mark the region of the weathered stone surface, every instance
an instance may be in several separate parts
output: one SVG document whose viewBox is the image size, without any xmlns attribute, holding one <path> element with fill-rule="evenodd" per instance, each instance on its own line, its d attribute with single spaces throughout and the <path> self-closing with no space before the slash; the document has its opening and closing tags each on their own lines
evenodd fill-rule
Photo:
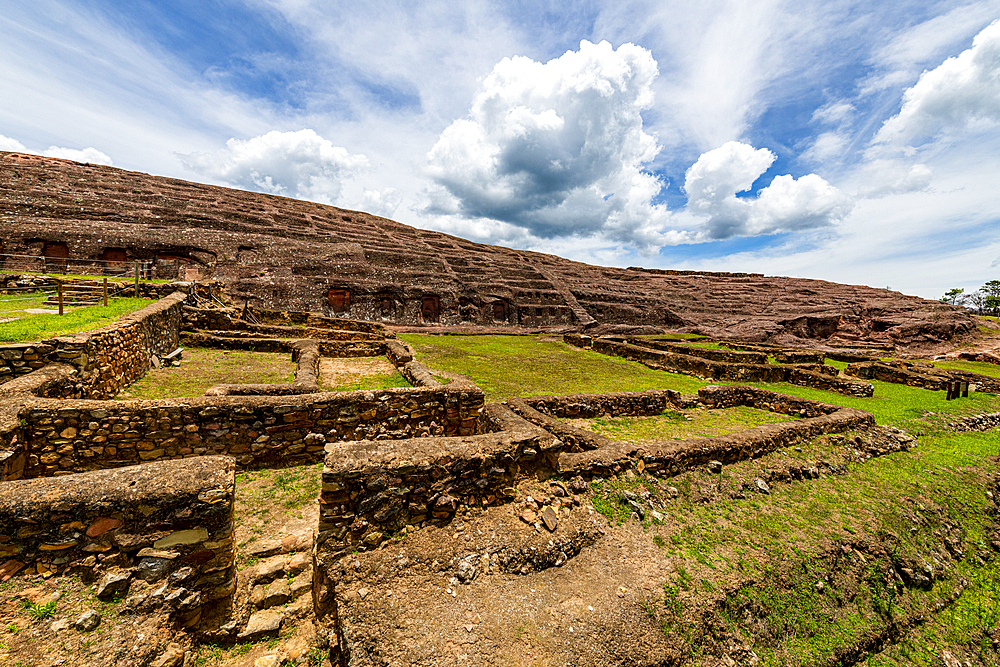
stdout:
<svg viewBox="0 0 1000 667">
<path fill-rule="evenodd" d="M 183 663 L 184 659 L 184 651 L 180 645 L 172 642 L 163 653 L 150 663 L 150 667 L 177 667 Z"/>
<path fill-rule="evenodd" d="M 91 609 L 83 613 L 74 624 L 74 627 L 81 632 L 90 632 L 97 628 L 100 624 L 102 619 L 100 614 L 95 610 Z"/>
<path fill-rule="evenodd" d="M 0 484 L 0 535 L 12 537 L 4 542 L 27 554 L 35 554 L 35 570 L 40 574 L 58 574 L 70 568 L 84 572 L 104 570 L 95 593 L 104 600 L 126 593 L 131 577 L 155 583 L 175 572 L 196 595 L 217 596 L 218 591 L 227 591 L 234 582 L 232 526 L 235 465 L 228 457 L 207 456 L 56 477 L 11 481 Z M 223 490 L 222 501 L 215 502 L 218 490 Z M 153 548 L 153 543 L 170 548 Z M 7 564 L 5 571 L 15 569 Z"/>
<path fill-rule="evenodd" d="M 112 234 L 116 244 L 129 248 L 128 259 L 153 259 L 158 249 L 167 248 L 190 259 L 157 263 L 158 277 L 176 277 L 181 271 L 227 279 L 238 298 L 253 297 L 261 306 L 325 312 L 337 316 L 398 323 L 472 324 L 489 326 L 642 325 L 695 327 L 712 336 L 757 339 L 852 341 L 863 337 L 901 344 L 926 344 L 975 332 L 973 319 L 962 309 L 881 289 L 811 280 L 740 274 L 588 266 L 553 256 L 479 244 L 362 213 L 301 201 L 179 181 L 107 167 L 0 152 L 0 220 L 7 253 L 38 255 L 43 240 L 67 242 L 74 257 L 100 258 Z"/>
<path fill-rule="evenodd" d="M 252 639 L 267 635 L 275 635 L 279 632 L 284 616 L 280 610 L 270 609 L 266 609 L 252 614 L 245 628 L 238 636 L 241 639 Z"/>
<path fill-rule="evenodd" d="M 127 571 L 120 571 L 118 572 L 109 572 L 105 574 L 98 586 L 95 593 L 97 597 L 103 600 L 112 599 L 115 595 L 126 592 L 131 578 L 131 573 Z"/>
</svg>

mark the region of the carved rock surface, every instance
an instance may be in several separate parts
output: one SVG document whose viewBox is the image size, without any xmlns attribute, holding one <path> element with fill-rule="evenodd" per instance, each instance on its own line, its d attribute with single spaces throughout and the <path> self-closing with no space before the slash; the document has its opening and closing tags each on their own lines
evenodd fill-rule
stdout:
<svg viewBox="0 0 1000 667">
<path fill-rule="evenodd" d="M 475 325 L 493 327 L 588 327 L 606 331 L 623 326 L 683 327 L 717 337 L 788 343 L 807 341 L 846 344 L 866 341 L 897 345 L 931 347 L 975 331 L 973 320 L 963 309 L 883 289 L 813 280 L 743 274 L 596 267 L 544 254 L 485 245 L 366 214 L 303 201 L 192 183 L 112 168 L 15 153 L 0 153 L 0 235 L 6 240 L 3 253 L 41 256 L 46 247 L 73 259 L 152 260 L 156 278 L 223 278 L 237 301 L 251 296 L 259 307 L 324 312 L 329 315 L 402 324 Z"/>
</svg>

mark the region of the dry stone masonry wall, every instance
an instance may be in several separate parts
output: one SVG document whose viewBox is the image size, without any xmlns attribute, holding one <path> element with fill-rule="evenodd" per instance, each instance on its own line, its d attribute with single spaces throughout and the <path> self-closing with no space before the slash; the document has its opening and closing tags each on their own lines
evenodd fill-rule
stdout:
<svg viewBox="0 0 1000 667">
<path fill-rule="evenodd" d="M 132 579 L 166 583 L 160 601 L 173 607 L 176 620 L 183 625 L 196 625 L 205 606 L 228 603 L 236 589 L 235 552 L 233 533 L 235 465 L 229 457 L 205 457 L 196 459 L 163 462 L 51 479 L 11 480 L 0 485 L 0 576 L 5 578 L 25 568 L 42 575 L 76 573 L 88 580 L 99 580 L 98 597 L 124 596 Z"/>
<path fill-rule="evenodd" d="M 611 338 L 603 337 L 590 340 L 591 348 L 595 351 L 636 361 L 653 368 L 688 374 L 712 380 L 725 380 L 737 382 L 764 382 L 771 383 L 786 382 L 861 397 L 871 397 L 875 389 L 870 383 L 854 381 L 831 375 L 824 366 L 816 370 L 799 367 L 789 364 L 755 364 L 717 361 L 700 356 L 650 348 L 623 342 Z M 567 343 L 579 345 L 587 341 L 578 336 L 568 336 L 563 338 Z"/>
<path fill-rule="evenodd" d="M 936 368 L 899 361 L 890 363 L 875 361 L 849 364 L 844 373 L 856 377 L 935 390 L 946 390 L 949 382 L 960 381 L 975 385 L 977 391 L 992 393 L 1000 393 L 1000 380 L 992 377 L 961 370 Z"/>
<path fill-rule="evenodd" d="M 488 406 L 484 420 L 495 432 L 472 437 L 353 442 L 327 445 L 322 487 L 317 559 L 320 575 L 318 605 L 331 603 L 329 570 L 336 559 L 350 549 L 373 549 L 406 525 L 449 521 L 461 506 L 483 506 L 506 502 L 518 480 L 528 475 L 556 473 L 564 477 L 605 475 L 637 466 L 667 475 L 716 459 L 725 462 L 744 460 L 820 435 L 875 425 L 873 417 L 865 412 L 742 386 L 704 387 L 697 398 L 683 397 L 673 391 L 624 393 L 585 396 L 541 397 Z M 666 441 L 638 447 L 597 436 L 585 442 L 563 437 L 567 430 L 551 429 L 556 420 L 539 412 L 541 408 L 555 415 L 570 416 L 657 414 L 669 405 L 689 407 L 698 404 L 719 408 L 746 405 L 799 417 L 793 421 L 759 427 L 741 433 L 684 441 Z"/>
<path fill-rule="evenodd" d="M 24 448 L 27 460 L 24 476 L 47 476 L 166 459 L 217 454 L 233 455 L 241 466 L 258 467 L 285 466 L 321 460 L 326 442 L 371 439 L 375 440 L 477 434 L 485 398 L 480 390 L 445 387 L 429 389 L 413 388 L 310 394 L 298 396 L 219 396 L 141 401 L 35 401 L 21 412 Z"/>
</svg>

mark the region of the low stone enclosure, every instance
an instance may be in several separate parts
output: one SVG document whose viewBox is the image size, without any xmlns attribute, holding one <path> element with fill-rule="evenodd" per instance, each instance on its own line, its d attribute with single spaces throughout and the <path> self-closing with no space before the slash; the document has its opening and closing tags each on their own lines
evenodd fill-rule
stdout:
<svg viewBox="0 0 1000 667">
<path fill-rule="evenodd" d="M 565 342 L 606 354 L 640 362 L 649 367 L 692 375 L 707 379 L 740 382 L 786 382 L 861 397 L 871 397 L 874 390 L 872 384 L 838 377 L 836 369 L 816 362 L 800 366 L 792 363 L 782 364 L 759 363 L 767 360 L 767 355 L 753 352 L 738 352 L 652 342 L 641 339 L 620 339 L 612 337 L 593 338 L 576 334 L 565 334 Z M 654 349 L 650 344 L 667 349 Z"/>
<path fill-rule="evenodd" d="M 744 344 L 722 341 L 725 350 L 696 347 L 677 342 L 645 338 L 604 336 L 596 338 L 580 334 L 564 334 L 564 343 L 639 362 L 649 367 L 693 375 L 704 379 L 743 382 L 788 383 L 862 397 L 872 397 L 874 389 L 870 383 L 857 380 L 875 380 L 924 388 L 930 390 L 946 390 L 950 382 L 959 381 L 974 386 L 977 391 L 1000 394 L 1000 379 L 963 370 L 934 368 L 928 364 L 902 361 L 883 362 L 870 353 L 795 349 L 759 344 Z M 827 358 L 848 363 L 841 377 L 837 368 L 824 363 Z M 767 363 L 771 356 L 779 363 Z"/>
<path fill-rule="evenodd" d="M 586 396 L 540 397 L 486 405 L 481 389 L 456 377 L 444 385 L 378 324 L 255 310 L 259 323 L 241 322 L 234 311 L 186 307 L 186 294 L 176 292 L 104 329 L 23 347 L 37 368 L 0 384 L 0 442 L 3 480 L 0 491 L 0 580 L 26 569 L 45 575 L 76 573 L 88 580 L 100 579 L 99 595 L 109 597 L 127 589 L 131 578 L 165 582 L 161 598 L 179 625 L 222 639 L 240 630 L 232 622 L 236 551 L 232 540 L 235 469 L 277 467 L 323 460 L 319 521 L 313 547 L 314 579 L 313 602 L 318 619 L 337 635 L 335 561 L 350 551 L 375 549 L 402 527 L 447 523 L 464 507 L 509 503 L 515 482 L 528 476 L 600 476 L 635 467 L 667 476 L 715 460 L 727 463 L 755 457 L 813 436 L 874 425 L 870 414 L 742 386 L 704 387 L 696 398 L 668 390 Z M 194 399 L 106 401 L 185 340 L 221 346 L 287 351 L 299 362 L 294 383 L 268 385 L 217 385 Z M 798 419 L 724 436 L 633 446 L 565 425 L 554 417 L 598 415 L 656 415 L 669 408 L 720 408 L 746 405 L 791 415 Z M 346 392 L 319 392 L 315 369 L 321 355 L 386 355 L 416 387 Z"/>
</svg>

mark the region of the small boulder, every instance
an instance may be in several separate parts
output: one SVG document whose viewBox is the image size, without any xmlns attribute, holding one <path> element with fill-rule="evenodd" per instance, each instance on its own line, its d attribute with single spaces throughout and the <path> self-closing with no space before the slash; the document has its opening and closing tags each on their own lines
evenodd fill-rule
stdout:
<svg viewBox="0 0 1000 667">
<path fill-rule="evenodd" d="M 270 608 L 286 603 L 291 597 L 291 592 L 287 582 L 284 578 L 280 578 L 263 587 L 259 585 L 253 589 L 253 596 L 255 604 L 259 608 Z"/>
<path fill-rule="evenodd" d="M 770 494 L 770 488 L 766 481 L 759 477 L 754 479 L 754 485 L 756 489 L 759 493 L 766 494 Z"/>
<path fill-rule="evenodd" d="M 112 598 L 119 594 L 125 593 L 128 589 L 131 577 L 131 573 L 127 571 L 112 571 L 106 573 L 102 579 L 95 593 L 98 598 L 103 600 L 107 600 Z"/>
<path fill-rule="evenodd" d="M 256 567 L 252 578 L 254 583 L 267 583 L 283 574 L 286 566 L 286 557 L 279 555 L 267 559 L 259 563 Z"/>
<path fill-rule="evenodd" d="M 546 527 L 550 532 L 555 530 L 558 523 L 556 514 L 552 507 L 546 506 L 540 515 Z"/>
<path fill-rule="evenodd" d="M 715 474 L 721 474 L 723 469 L 723 465 L 721 461 L 716 460 L 712 460 L 708 462 L 707 468 L 710 473 Z"/>
<path fill-rule="evenodd" d="M 80 618 L 74 623 L 74 627 L 81 632 L 89 632 L 94 630 L 101 624 L 101 616 L 97 611 L 90 609 L 80 616 Z"/>
</svg>

